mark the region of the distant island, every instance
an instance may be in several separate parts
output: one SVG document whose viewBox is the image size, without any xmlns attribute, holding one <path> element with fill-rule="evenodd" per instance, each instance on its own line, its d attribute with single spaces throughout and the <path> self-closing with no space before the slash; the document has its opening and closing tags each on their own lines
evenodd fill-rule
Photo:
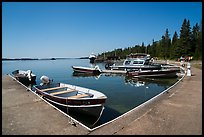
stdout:
<svg viewBox="0 0 204 137">
<path fill-rule="evenodd" d="M 81 57 L 78 59 L 89 59 L 89 57 Z"/>
<path fill-rule="evenodd" d="M 7 58 L 2 58 L 3 61 L 8 61 L 12 60 L 10 61 L 15 60 L 38 60 L 40 59 L 32 58 L 13 58 L 15 59 Z"/>
<path fill-rule="evenodd" d="M 51 60 L 64 59 L 88 59 L 88 57 L 80 57 L 78 58 L 2 58 L 3 61 L 9 61 L 22 60 Z"/>
</svg>

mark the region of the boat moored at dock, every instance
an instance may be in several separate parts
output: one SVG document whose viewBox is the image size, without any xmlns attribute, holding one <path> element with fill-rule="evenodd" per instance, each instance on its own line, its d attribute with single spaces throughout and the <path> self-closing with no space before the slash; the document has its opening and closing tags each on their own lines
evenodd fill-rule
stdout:
<svg viewBox="0 0 204 137">
<path fill-rule="evenodd" d="M 35 83 L 36 79 L 36 75 L 31 72 L 33 71 L 29 70 L 25 71 L 26 70 L 16 70 L 12 72 L 12 74 L 14 77 L 15 78 L 20 82 L 24 84 L 30 84 Z"/>
<path fill-rule="evenodd" d="M 59 83 L 45 82 L 44 84 L 38 85 L 34 85 L 33 88 L 36 93 L 40 95 L 45 99 L 53 103 L 67 108 L 69 112 L 70 111 L 74 111 L 96 117 L 100 117 L 102 115 L 104 108 L 105 103 L 107 98 L 107 96 L 101 92 L 83 87 L 67 84 L 63 83 Z M 40 77 L 43 79 L 44 76 Z"/>
<path fill-rule="evenodd" d="M 138 69 L 145 70 L 158 70 L 162 68 L 160 64 L 156 64 L 152 63 L 151 58 L 152 57 L 148 54 L 142 53 L 135 53 L 137 54 L 132 54 L 128 55 L 126 59 L 124 61 L 122 65 L 116 65 L 114 64 L 110 66 L 108 65 L 107 64 L 108 68 L 106 69 L 115 70 L 125 70 L 127 71 L 132 69 L 136 70 L 134 69 L 140 70 Z"/>
<path fill-rule="evenodd" d="M 76 66 L 72 66 L 72 69 L 75 71 L 73 72 L 87 73 L 96 74 L 100 74 L 101 73 L 101 69 L 96 65 L 95 67 L 88 67 Z"/>
<path fill-rule="evenodd" d="M 127 74 L 128 76 L 139 77 L 177 77 L 177 73 L 178 73 L 180 72 L 176 69 L 162 69 L 160 70 L 144 70 L 128 71 Z"/>
</svg>

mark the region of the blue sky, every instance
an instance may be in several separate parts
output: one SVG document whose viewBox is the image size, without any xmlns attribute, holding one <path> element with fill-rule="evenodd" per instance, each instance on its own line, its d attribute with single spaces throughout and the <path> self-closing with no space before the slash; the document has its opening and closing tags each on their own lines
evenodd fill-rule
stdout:
<svg viewBox="0 0 204 137">
<path fill-rule="evenodd" d="M 58 2 L 16 2 L 18 3 L 10 2 L 2 2 L 2 57 L 11 58 L 31 57 L 34 58 L 61 57 L 74 57 L 89 56 L 92 52 L 96 54 L 120 48 L 130 47 L 136 45 L 141 45 L 143 41 L 145 45 L 152 44 L 153 39 L 156 41 L 161 39 L 162 35 L 164 35 L 167 28 L 168 28 L 171 39 L 176 30 L 179 35 L 180 33 L 181 26 L 185 18 L 189 20 L 192 28 L 196 23 L 200 24 L 202 19 L 202 2 Z"/>
</svg>

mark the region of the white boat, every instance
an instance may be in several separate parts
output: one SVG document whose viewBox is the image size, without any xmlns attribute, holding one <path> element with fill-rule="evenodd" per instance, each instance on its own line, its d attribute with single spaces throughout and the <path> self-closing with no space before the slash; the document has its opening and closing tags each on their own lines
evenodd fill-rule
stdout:
<svg viewBox="0 0 204 137">
<path fill-rule="evenodd" d="M 114 65 L 116 64 L 110 65 L 106 65 L 107 70 L 108 69 L 115 70 L 126 70 L 126 71 L 134 69 L 135 70 L 158 70 L 162 68 L 160 64 L 154 64 L 151 62 L 151 58 L 149 54 L 141 53 L 135 53 L 137 54 L 132 54 L 128 55 L 126 59 L 124 61 L 122 65 Z"/>
<path fill-rule="evenodd" d="M 107 96 L 101 92 L 91 89 L 83 87 L 68 84 L 62 83 L 51 83 L 47 76 L 43 76 L 42 75 L 41 80 L 45 84 L 38 85 L 34 85 L 33 88 L 36 93 L 40 95 L 45 99 L 55 104 L 59 105 L 68 109 L 68 111 L 74 111 L 96 117 L 100 117 L 102 115 L 104 108 L 105 102 L 107 98 Z"/>
<path fill-rule="evenodd" d="M 29 70 L 26 71 L 22 70 L 16 70 L 12 72 L 12 75 L 19 81 L 24 84 L 35 83 L 36 77 L 36 75 L 31 72 L 33 71 Z"/>
<path fill-rule="evenodd" d="M 96 65 L 95 67 L 88 67 L 76 66 L 72 66 L 72 68 L 74 72 L 87 73 L 96 74 L 100 74 L 102 72 L 100 68 L 98 68 L 100 67 Z"/>
</svg>

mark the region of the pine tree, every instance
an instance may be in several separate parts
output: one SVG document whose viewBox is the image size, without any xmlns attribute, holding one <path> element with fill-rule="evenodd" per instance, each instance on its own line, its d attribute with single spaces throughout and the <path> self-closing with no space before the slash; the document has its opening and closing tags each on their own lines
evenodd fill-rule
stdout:
<svg viewBox="0 0 204 137">
<path fill-rule="evenodd" d="M 166 45 L 165 36 L 162 36 L 162 38 L 160 42 L 160 47 L 161 45 L 160 49 L 161 47 L 160 51 L 161 51 L 160 57 L 164 57 L 162 58 L 166 59 L 166 53 L 167 49 Z"/>
<path fill-rule="evenodd" d="M 188 19 L 187 23 L 186 28 L 187 33 L 186 31 L 186 39 L 187 41 L 186 46 L 187 48 L 186 55 L 191 56 L 192 55 L 190 51 L 191 51 L 191 47 L 192 39 L 191 38 L 192 34 L 190 25 L 190 21 Z"/>
<path fill-rule="evenodd" d="M 197 46 L 198 42 L 199 32 L 199 27 L 197 22 L 196 24 L 193 28 L 192 30 L 191 41 L 191 45 L 190 54 L 193 55 L 195 54 L 196 47 L 199 47 Z"/>
<path fill-rule="evenodd" d="M 165 55 L 168 59 L 170 56 L 170 52 L 171 42 L 169 33 L 168 29 L 166 29 L 165 38 L 165 46 L 164 44 L 165 51 Z"/>
<path fill-rule="evenodd" d="M 202 61 L 202 20 L 199 28 L 201 29 L 199 29 L 198 38 L 196 42 L 195 52 L 194 57 L 194 59 L 201 59 Z"/>
<path fill-rule="evenodd" d="M 144 53 L 145 53 L 146 49 L 145 44 L 144 46 L 144 42 L 142 42 L 141 51 L 139 52 Z"/>
<path fill-rule="evenodd" d="M 178 35 L 176 31 L 175 32 L 173 36 L 170 50 L 170 57 L 171 59 L 175 59 L 176 57 L 176 59 L 180 57 L 178 54 L 180 53 L 178 51 L 181 49 L 178 49 L 178 44 L 179 40 L 178 39 Z"/>
<path fill-rule="evenodd" d="M 155 43 L 153 38 L 152 42 L 152 46 L 151 44 L 149 48 L 148 46 L 148 52 L 151 56 L 155 57 L 159 55 L 157 55 L 156 45 L 156 41 Z"/>
<path fill-rule="evenodd" d="M 156 56 L 160 58 L 164 58 L 164 53 L 163 55 L 164 51 L 164 48 L 162 46 L 163 41 L 161 40 L 157 42 L 156 43 L 156 49 L 155 47 L 156 51 Z M 163 37 L 164 37 L 164 36 L 163 35 Z"/>
<path fill-rule="evenodd" d="M 187 42 L 186 41 L 186 26 L 187 22 L 185 18 L 181 28 L 180 33 L 180 38 L 178 48 L 178 56 L 182 56 L 182 55 L 186 54 L 186 48 L 185 50 L 186 47 L 185 46 Z"/>
<path fill-rule="evenodd" d="M 190 21 L 188 19 L 188 22 L 185 18 L 181 28 L 180 33 L 179 47 L 180 51 L 179 55 L 181 56 L 185 56 L 189 54 L 190 52 L 189 53 L 191 41 L 190 37 L 191 35 L 190 25 Z"/>
</svg>

